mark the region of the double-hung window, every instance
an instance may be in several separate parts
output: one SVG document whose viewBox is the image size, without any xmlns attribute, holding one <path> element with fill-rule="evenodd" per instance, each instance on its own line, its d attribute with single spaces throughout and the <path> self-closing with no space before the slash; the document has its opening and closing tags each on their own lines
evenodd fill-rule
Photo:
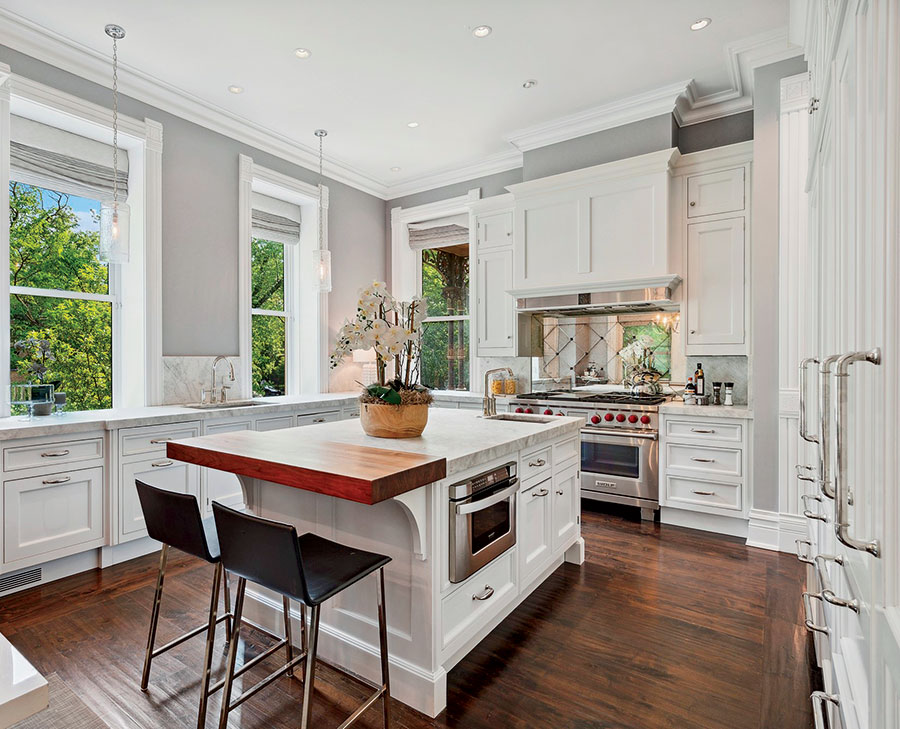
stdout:
<svg viewBox="0 0 900 729">
<path fill-rule="evenodd" d="M 470 257 L 467 215 L 409 225 L 410 246 L 420 252 L 420 291 L 427 301 L 426 317 L 423 321 L 422 359 L 420 377 L 423 385 L 437 390 L 468 390 L 470 383 Z"/>
</svg>

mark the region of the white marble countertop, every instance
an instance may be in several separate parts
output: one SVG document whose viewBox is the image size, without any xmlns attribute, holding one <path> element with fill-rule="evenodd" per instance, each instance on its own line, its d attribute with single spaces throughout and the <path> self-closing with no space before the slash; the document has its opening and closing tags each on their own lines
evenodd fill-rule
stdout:
<svg viewBox="0 0 900 729">
<path fill-rule="evenodd" d="M 181 406 L 155 406 L 136 408 L 119 408 L 66 413 L 61 416 L 38 416 L 27 422 L 21 416 L 0 418 L 0 440 L 74 433 L 177 422 L 245 417 L 249 414 L 258 415 L 274 415 L 280 412 L 297 411 L 313 411 L 345 407 L 354 404 L 358 397 L 358 393 L 324 393 L 315 395 L 285 396 L 254 399 L 255 405 L 221 409 L 198 409 Z"/>
<path fill-rule="evenodd" d="M 585 420 L 577 417 L 554 417 L 551 423 L 520 422 L 484 419 L 476 411 L 433 408 L 429 412 L 428 424 L 421 437 L 406 439 L 387 439 L 368 436 L 357 419 L 319 424 L 302 428 L 303 441 L 312 440 L 334 442 L 415 453 L 447 458 L 447 476 L 519 451 L 560 439 L 569 434 L 577 436 Z"/>
<path fill-rule="evenodd" d="M 659 413 L 665 415 L 682 415 L 694 417 L 721 418 L 753 419 L 753 410 L 748 406 L 722 406 L 710 405 L 706 406 L 692 405 L 686 405 L 680 400 L 675 400 L 659 406 Z"/>
</svg>

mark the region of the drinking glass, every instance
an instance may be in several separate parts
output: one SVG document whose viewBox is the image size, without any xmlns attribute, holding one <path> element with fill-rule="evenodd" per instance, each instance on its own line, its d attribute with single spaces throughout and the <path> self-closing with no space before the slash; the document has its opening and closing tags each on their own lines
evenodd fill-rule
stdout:
<svg viewBox="0 0 900 729">
<path fill-rule="evenodd" d="M 14 384 L 10 386 L 10 405 L 22 405 L 28 407 L 28 414 L 22 418 L 22 420 L 29 421 L 33 419 L 33 412 L 34 402 L 31 384 Z"/>
</svg>

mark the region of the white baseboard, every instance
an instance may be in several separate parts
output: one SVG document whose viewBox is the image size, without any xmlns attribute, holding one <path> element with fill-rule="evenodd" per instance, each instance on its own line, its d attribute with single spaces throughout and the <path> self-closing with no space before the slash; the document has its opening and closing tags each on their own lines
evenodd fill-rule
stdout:
<svg viewBox="0 0 900 729">
<path fill-rule="evenodd" d="M 804 538 L 807 533 L 807 526 L 804 516 L 756 509 L 751 509 L 749 518 L 747 542 L 748 546 L 774 551 L 789 552 L 795 552 L 795 540 Z"/>
</svg>

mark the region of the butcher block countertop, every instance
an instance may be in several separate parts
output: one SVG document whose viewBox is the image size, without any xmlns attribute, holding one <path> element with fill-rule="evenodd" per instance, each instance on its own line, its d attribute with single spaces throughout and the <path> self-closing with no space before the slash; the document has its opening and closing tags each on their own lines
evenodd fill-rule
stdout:
<svg viewBox="0 0 900 729">
<path fill-rule="evenodd" d="M 547 424 L 485 420 L 472 411 L 447 409 L 430 409 L 428 426 L 421 437 L 397 440 L 376 438 L 366 435 L 356 419 L 270 431 L 239 431 L 168 442 L 167 453 L 170 458 L 363 503 L 374 504 L 479 465 L 571 435 L 576 438 L 583 423 L 582 418 L 559 417 Z"/>
</svg>

